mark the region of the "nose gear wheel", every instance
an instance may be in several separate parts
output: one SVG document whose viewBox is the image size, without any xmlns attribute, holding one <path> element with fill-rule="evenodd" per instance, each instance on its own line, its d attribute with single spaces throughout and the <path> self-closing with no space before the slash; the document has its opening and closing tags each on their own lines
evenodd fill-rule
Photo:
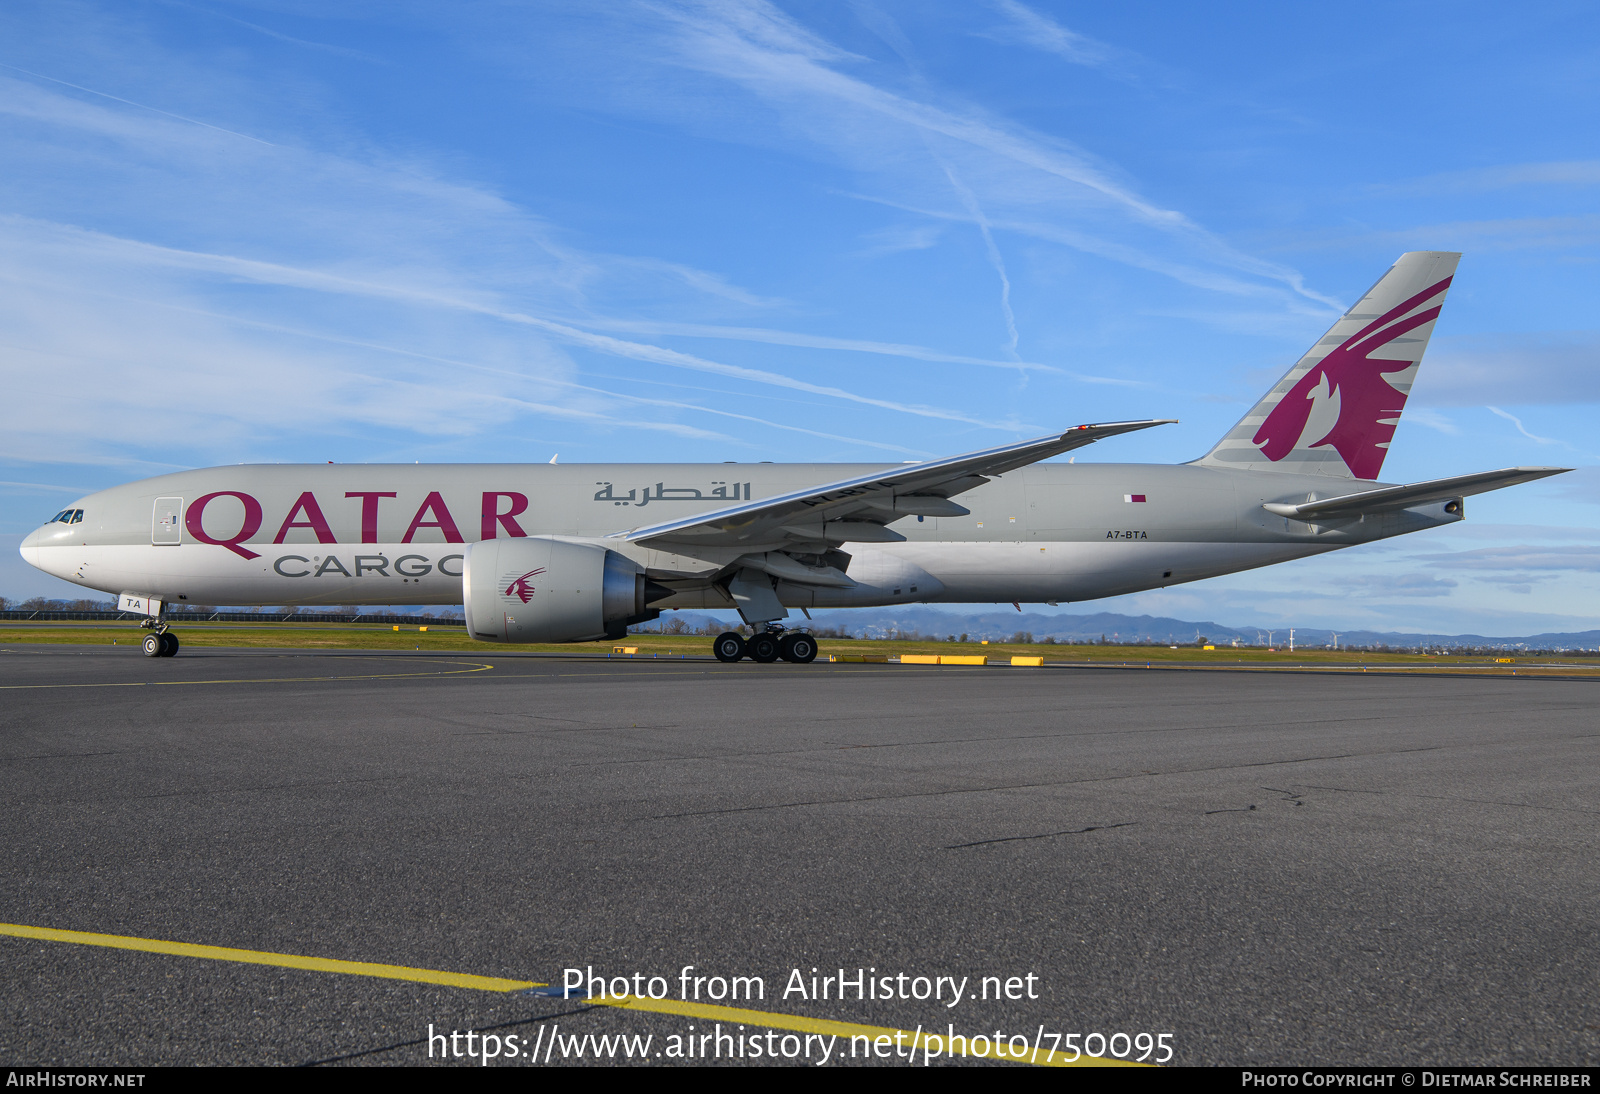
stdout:
<svg viewBox="0 0 1600 1094">
<path fill-rule="evenodd" d="M 175 655 L 178 651 L 180 643 L 176 635 L 168 631 L 147 633 L 142 642 L 142 652 L 149 657 L 170 657 Z"/>
</svg>

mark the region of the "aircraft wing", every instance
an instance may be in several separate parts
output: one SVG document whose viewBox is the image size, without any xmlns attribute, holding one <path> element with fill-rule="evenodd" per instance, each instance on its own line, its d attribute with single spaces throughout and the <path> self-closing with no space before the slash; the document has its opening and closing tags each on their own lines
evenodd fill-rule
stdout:
<svg viewBox="0 0 1600 1094">
<path fill-rule="evenodd" d="M 1549 467 L 1518 467 L 1399 486 L 1385 487 L 1301 503 L 1266 503 L 1261 507 L 1277 515 L 1307 522 L 1348 518 L 1407 508 L 1502 488 L 1565 472 L 1572 469 Z"/>
<path fill-rule="evenodd" d="M 1084 446 L 1107 437 L 1169 423 L 1176 420 L 1149 420 L 1077 426 L 1063 433 L 940 460 L 903 465 L 786 494 L 615 534 L 616 538 L 668 550 L 680 547 L 736 547 L 752 550 L 810 549 L 816 552 L 844 542 L 897 542 L 906 538 L 885 526 L 909 515 L 958 517 L 970 512 L 949 498 L 988 481 L 986 477 L 1001 474 Z"/>
</svg>

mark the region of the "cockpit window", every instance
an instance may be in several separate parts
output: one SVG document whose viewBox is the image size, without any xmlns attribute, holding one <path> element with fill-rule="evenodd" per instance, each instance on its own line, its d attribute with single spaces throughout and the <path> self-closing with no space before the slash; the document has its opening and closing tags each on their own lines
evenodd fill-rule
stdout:
<svg viewBox="0 0 1600 1094">
<path fill-rule="evenodd" d="M 74 524 L 82 521 L 84 510 L 80 509 L 68 509 L 60 512 L 53 517 L 49 523 L 58 523 Z"/>
<path fill-rule="evenodd" d="M 81 522 L 83 518 L 84 511 L 81 509 L 74 510 L 69 523 L 74 524 Z"/>
</svg>

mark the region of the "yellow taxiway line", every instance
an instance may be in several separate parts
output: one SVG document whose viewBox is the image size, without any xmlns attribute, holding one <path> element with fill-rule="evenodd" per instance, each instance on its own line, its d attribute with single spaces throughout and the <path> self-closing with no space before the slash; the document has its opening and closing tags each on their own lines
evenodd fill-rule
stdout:
<svg viewBox="0 0 1600 1094">
<path fill-rule="evenodd" d="M 393 965 L 277 953 L 134 937 L 0 923 L 0 935 L 197 958 L 428 983 L 487 991 L 505 992 L 545 986 L 534 982 Z"/>
<path fill-rule="evenodd" d="M 545 983 L 394 965 L 308 956 L 99 933 L 0 923 L 1 936 L 146 952 L 167 955 L 407 981 L 501 993 L 547 987 Z M 657 1013 L 740 1025 L 847 1038 L 866 1037 L 869 1043 L 917 1052 L 939 1051 L 946 1060 L 951 1052 L 944 1033 L 906 1030 L 695 1002 L 627 996 L 612 998 L 573 998 L 574 1002 L 631 1011 Z M 1107 1057 L 1076 1056 L 1044 1047 L 1030 1039 L 1029 1047 L 1013 1055 L 1008 1044 L 997 1043 L 982 1034 L 987 1050 L 976 1051 L 971 1038 L 965 1038 L 968 1049 L 962 1057 L 1051 1066 L 1142 1066 L 1134 1061 Z"/>
</svg>

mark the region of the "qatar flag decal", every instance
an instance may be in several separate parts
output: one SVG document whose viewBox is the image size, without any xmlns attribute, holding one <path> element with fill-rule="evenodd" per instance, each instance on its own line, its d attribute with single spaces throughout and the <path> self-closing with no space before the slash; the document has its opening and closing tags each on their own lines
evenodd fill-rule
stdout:
<svg viewBox="0 0 1600 1094">
<path fill-rule="evenodd" d="M 1124 499 L 1125 503 L 1145 503 L 1147 499 L 1146 495 L 1142 494 L 1125 494 Z"/>
</svg>

